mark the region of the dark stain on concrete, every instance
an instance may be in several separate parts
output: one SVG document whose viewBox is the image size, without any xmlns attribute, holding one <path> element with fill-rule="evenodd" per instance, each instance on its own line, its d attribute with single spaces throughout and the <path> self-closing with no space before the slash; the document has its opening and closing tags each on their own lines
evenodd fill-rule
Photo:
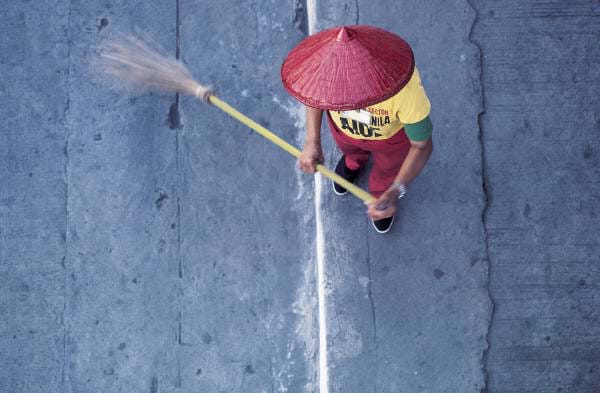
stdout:
<svg viewBox="0 0 600 393">
<path fill-rule="evenodd" d="M 295 0 L 294 3 L 293 10 L 294 16 L 293 21 L 294 27 L 305 35 L 308 35 L 308 18 L 306 10 L 306 0 Z"/>
<path fill-rule="evenodd" d="M 268 119 L 264 116 L 257 115 L 256 117 L 256 121 L 260 124 L 267 128 L 271 127 L 270 126 L 270 123 Z"/>
<path fill-rule="evenodd" d="M 523 217 L 528 218 L 530 216 L 531 208 L 529 204 L 530 203 L 526 203 L 523 212 Z"/>
<path fill-rule="evenodd" d="M 162 206 L 164 201 L 169 198 L 167 193 L 163 191 L 159 191 L 159 196 L 154 202 L 157 209 L 160 210 Z"/>
<path fill-rule="evenodd" d="M 587 160 L 587 159 L 591 158 L 593 152 L 592 147 L 592 146 L 588 144 L 584 146 L 583 151 L 583 158 Z"/>
<path fill-rule="evenodd" d="M 150 393 L 158 393 L 159 383 L 158 377 L 157 376 L 153 376 L 151 380 L 150 389 Z"/>
<path fill-rule="evenodd" d="M 109 20 L 106 18 L 101 18 L 97 27 L 99 33 L 101 31 L 109 25 Z"/>
<path fill-rule="evenodd" d="M 121 351 L 125 349 L 127 345 L 125 345 L 127 344 L 123 342 L 119 344 L 118 349 Z"/>
<path fill-rule="evenodd" d="M 164 251 L 166 247 L 166 240 L 164 239 L 160 239 L 158 244 L 159 246 L 158 250 L 159 254 L 162 254 Z"/>
<path fill-rule="evenodd" d="M 211 343 L 213 339 L 211 335 L 209 333 L 205 332 L 206 333 L 203 333 L 201 338 L 202 340 L 205 344 L 209 344 Z"/>
<path fill-rule="evenodd" d="M 106 376 L 110 376 L 115 374 L 115 372 L 114 368 L 108 368 L 110 369 L 105 369 L 103 372 L 104 375 Z"/>
<path fill-rule="evenodd" d="M 445 275 L 445 272 L 439 269 L 434 269 L 433 273 L 435 278 L 439 280 L 440 279 Z"/>
<path fill-rule="evenodd" d="M 175 102 L 170 105 L 168 116 L 167 123 L 170 129 L 172 129 L 172 130 L 181 128 L 180 114 L 178 105 L 178 101 L 177 98 Z"/>
<path fill-rule="evenodd" d="M 255 371 L 252 365 L 250 364 L 249 364 L 245 366 L 244 371 L 247 374 L 255 374 Z"/>
</svg>

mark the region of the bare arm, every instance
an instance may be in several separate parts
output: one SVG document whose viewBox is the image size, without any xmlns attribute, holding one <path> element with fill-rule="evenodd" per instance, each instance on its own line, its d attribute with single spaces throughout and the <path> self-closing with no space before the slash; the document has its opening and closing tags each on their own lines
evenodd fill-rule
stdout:
<svg viewBox="0 0 600 393">
<path fill-rule="evenodd" d="M 304 148 L 299 159 L 299 165 L 301 170 L 307 173 L 315 173 L 316 169 L 316 164 L 321 163 L 324 161 L 321 143 L 321 123 L 323 114 L 322 110 L 306 106 L 306 123 L 307 131 Z"/>
<path fill-rule="evenodd" d="M 407 185 L 414 180 L 425 166 L 433 150 L 433 146 L 432 139 L 430 138 L 425 141 L 411 141 L 411 147 L 408 154 L 394 181 Z M 367 213 L 372 218 L 376 220 L 382 219 L 394 215 L 396 211 L 396 202 L 399 195 L 398 189 L 390 188 L 382 194 L 378 200 L 369 204 Z M 385 210 L 378 210 L 377 206 L 386 206 Z"/>
<path fill-rule="evenodd" d="M 320 146 L 321 140 L 321 124 L 322 120 L 323 110 L 306 106 L 306 115 L 307 133 L 306 140 L 305 144 L 310 143 L 318 143 Z"/>
<path fill-rule="evenodd" d="M 425 141 L 421 141 L 419 142 L 411 140 L 411 147 L 407 156 L 394 181 L 407 185 L 414 180 L 425 166 L 433 150 L 433 146 L 432 139 L 430 138 Z"/>
</svg>

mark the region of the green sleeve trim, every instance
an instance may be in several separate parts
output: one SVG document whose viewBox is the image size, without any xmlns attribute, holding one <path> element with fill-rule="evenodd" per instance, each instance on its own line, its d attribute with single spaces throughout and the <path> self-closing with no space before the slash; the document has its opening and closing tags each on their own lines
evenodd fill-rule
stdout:
<svg viewBox="0 0 600 393">
<path fill-rule="evenodd" d="M 429 116 L 420 121 L 416 123 L 410 124 L 405 124 L 404 127 L 407 136 L 411 140 L 419 142 L 424 141 L 430 138 L 432 134 L 433 126 Z"/>
</svg>

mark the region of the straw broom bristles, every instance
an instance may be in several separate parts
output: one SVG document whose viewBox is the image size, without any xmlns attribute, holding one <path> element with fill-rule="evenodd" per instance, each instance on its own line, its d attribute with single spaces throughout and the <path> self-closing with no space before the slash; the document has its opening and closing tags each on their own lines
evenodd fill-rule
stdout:
<svg viewBox="0 0 600 393">
<path fill-rule="evenodd" d="M 178 60 L 151 48 L 142 40 L 131 35 L 124 35 L 105 43 L 101 48 L 101 57 L 100 66 L 103 71 L 118 78 L 122 81 L 136 87 L 178 92 L 198 97 L 206 101 L 212 92 L 209 88 L 198 83 L 192 76 L 188 69 Z"/>
</svg>

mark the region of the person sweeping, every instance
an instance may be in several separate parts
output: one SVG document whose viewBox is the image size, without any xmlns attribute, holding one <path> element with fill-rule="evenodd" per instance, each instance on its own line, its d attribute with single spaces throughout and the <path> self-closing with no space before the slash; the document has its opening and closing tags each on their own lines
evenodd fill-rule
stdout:
<svg viewBox="0 0 600 393">
<path fill-rule="evenodd" d="M 258 134 L 299 160 L 303 169 L 309 172 L 317 171 L 335 183 L 334 190 L 339 194 L 350 193 L 369 205 L 368 213 L 373 218 L 377 231 L 388 231 L 393 221 L 396 199 L 405 193 L 407 184 L 420 172 L 431 152 L 431 123 L 428 118 L 429 102 L 421 86 L 410 48 L 402 39 L 383 30 L 367 26 L 352 26 L 323 32 L 308 38 L 292 51 L 282 66 L 282 75 L 285 86 L 293 95 L 307 105 L 308 134 L 304 150 L 300 150 L 242 113 L 218 97 L 213 90 L 195 80 L 185 65 L 160 48 L 133 35 L 120 35 L 103 43 L 99 48 L 99 59 L 93 66 L 108 76 L 116 77 L 121 86 L 173 92 L 189 95 L 218 108 L 250 128 Z M 344 153 L 334 172 L 324 166 L 320 143 L 320 125 L 324 109 L 327 114 L 334 137 Z M 374 158 L 374 168 L 371 174 L 370 188 L 374 193 L 369 193 L 352 183 L 371 153 Z M 318 55 L 311 61 L 312 54 Z"/>
<path fill-rule="evenodd" d="M 341 152 L 341 156 L 334 172 L 353 184 L 371 156 L 373 164 L 369 178 L 369 192 L 377 199 L 368 203 L 367 212 L 377 233 L 387 233 L 392 226 L 397 209 L 397 201 L 406 194 L 408 185 L 416 178 L 426 164 L 432 152 L 432 123 L 430 119 L 430 102 L 422 85 L 411 48 L 403 39 L 382 29 L 364 25 L 338 27 L 322 31 L 305 39 L 290 52 L 282 64 L 281 73 L 283 85 L 289 93 L 306 106 L 306 135 L 304 147 L 298 159 L 301 170 L 313 174 L 324 160 L 321 143 L 321 125 L 324 112 L 333 138 Z M 333 181 L 333 191 L 340 196 L 346 194 L 348 190 Z"/>
</svg>

